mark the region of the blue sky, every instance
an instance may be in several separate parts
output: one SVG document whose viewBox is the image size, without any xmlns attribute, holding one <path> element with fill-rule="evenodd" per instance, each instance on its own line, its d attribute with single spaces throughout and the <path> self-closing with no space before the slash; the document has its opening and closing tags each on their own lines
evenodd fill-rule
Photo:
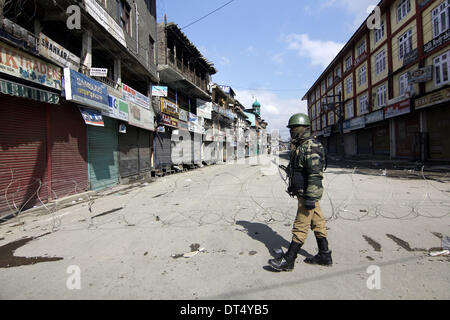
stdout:
<svg viewBox="0 0 450 320">
<path fill-rule="evenodd" d="M 250 107 L 255 97 L 262 104 L 262 116 L 269 124 L 269 129 L 279 129 L 283 137 L 287 135 L 286 124 L 293 113 L 306 111 L 306 102 L 300 101 L 303 96 L 368 15 L 367 7 L 378 4 L 379 0 L 282 0 L 278 1 L 260 0 L 236 0 L 225 7 L 202 20 L 182 30 L 209 61 L 213 62 L 218 72 L 213 78 L 213 82 L 231 86 L 237 94 L 237 99 L 246 107 Z M 157 12 L 158 22 L 163 22 L 166 13 L 168 22 L 175 22 L 182 28 L 228 2 L 229 0 L 157 0 Z"/>
</svg>

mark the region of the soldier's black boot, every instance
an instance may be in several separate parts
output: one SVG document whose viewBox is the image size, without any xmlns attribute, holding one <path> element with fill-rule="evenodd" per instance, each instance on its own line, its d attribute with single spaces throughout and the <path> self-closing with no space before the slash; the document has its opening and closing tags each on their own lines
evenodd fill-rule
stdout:
<svg viewBox="0 0 450 320">
<path fill-rule="evenodd" d="M 284 255 L 277 259 L 272 259 L 268 262 L 270 266 L 276 270 L 281 271 L 291 271 L 294 269 L 295 261 L 297 257 L 297 255 L 301 248 L 303 244 L 298 242 L 292 241 L 287 252 Z"/>
<path fill-rule="evenodd" d="M 326 238 L 316 238 L 317 244 L 318 244 L 319 252 L 317 255 L 311 258 L 306 258 L 304 261 L 305 263 L 322 265 L 325 266 L 331 266 L 333 262 L 332 261 L 331 253 L 332 253 L 328 248 L 328 242 Z"/>
</svg>

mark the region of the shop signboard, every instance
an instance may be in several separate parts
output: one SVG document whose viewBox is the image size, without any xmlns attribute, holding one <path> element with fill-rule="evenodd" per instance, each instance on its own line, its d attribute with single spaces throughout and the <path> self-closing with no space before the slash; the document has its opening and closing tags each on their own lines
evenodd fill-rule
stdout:
<svg viewBox="0 0 450 320">
<path fill-rule="evenodd" d="M 450 88 L 445 88 L 426 95 L 422 97 L 415 100 L 415 108 L 416 110 L 428 107 L 433 105 L 438 104 L 445 102 L 450 101 Z"/>
<path fill-rule="evenodd" d="M 179 120 L 186 122 L 190 121 L 189 120 L 189 112 L 180 108 L 179 111 Z"/>
<path fill-rule="evenodd" d="M 208 102 L 200 99 L 197 99 L 197 115 L 206 119 L 211 119 L 212 106 L 212 102 Z"/>
<path fill-rule="evenodd" d="M 433 66 L 428 66 L 426 67 L 417 69 L 417 70 L 410 72 L 410 82 L 413 83 L 420 83 L 430 81 L 433 79 Z"/>
<path fill-rule="evenodd" d="M 131 125 L 144 129 L 148 130 L 153 131 L 155 130 L 154 121 L 154 115 L 153 111 L 143 108 L 138 105 L 131 103 L 129 105 L 129 117 L 128 121 Z"/>
<path fill-rule="evenodd" d="M 369 114 L 365 115 L 365 123 L 367 124 L 376 122 L 384 120 L 384 111 L 385 110 L 382 109 L 378 110 Z"/>
<path fill-rule="evenodd" d="M 61 90 L 62 88 L 62 68 L 37 58 L 10 46 L 0 41 L 0 72 L 44 86 L 54 89 Z"/>
<path fill-rule="evenodd" d="M 125 84 L 122 84 L 122 89 L 124 98 L 127 102 L 135 104 L 145 109 L 150 109 L 150 98 L 142 94 L 134 89 L 130 87 Z"/>
<path fill-rule="evenodd" d="M 410 100 L 408 99 L 396 103 L 389 106 L 385 107 L 384 112 L 385 110 L 385 119 L 386 119 L 409 113 L 410 111 Z"/>
<path fill-rule="evenodd" d="M 179 109 L 178 105 L 164 98 L 161 98 L 161 112 L 178 118 L 179 116 Z"/>
<path fill-rule="evenodd" d="M 168 93 L 168 87 L 166 86 L 152 86 L 152 96 L 167 97 Z"/>
<path fill-rule="evenodd" d="M 95 77 L 107 77 L 108 71 L 108 69 L 106 68 L 95 68 L 93 67 L 89 69 L 89 75 Z"/>
<path fill-rule="evenodd" d="M 107 85 L 90 78 L 69 68 L 64 68 L 64 87 L 66 100 L 75 102 L 102 110 L 109 111 L 109 106 Z"/>
<path fill-rule="evenodd" d="M 114 96 L 109 95 L 108 98 L 109 105 L 109 109 L 107 110 L 102 110 L 102 114 L 106 116 L 124 121 L 128 121 L 129 117 L 129 104 L 125 101 L 121 99 Z"/>
<path fill-rule="evenodd" d="M 442 45 L 450 40 L 450 29 L 447 29 L 446 32 L 443 33 L 437 37 L 430 41 L 424 45 L 424 54 L 428 53 L 432 51 L 436 48 Z"/>
<path fill-rule="evenodd" d="M 85 122 L 87 125 L 100 126 L 104 127 L 104 123 L 102 115 L 99 111 L 91 109 L 80 107 L 79 108 L 79 109 Z"/>
<path fill-rule="evenodd" d="M 178 119 L 175 118 L 165 114 L 161 114 L 161 123 L 167 126 L 173 127 L 177 128 L 178 126 Z"/>
<path fill-rule="evenodd" d="M 38 45 L 39 54 L 50 60 L 63 67 L 68 67 L 77 71 L 80 65 L 80 58 L 66 49 L 62 46 L 55 42 L 44 34 L 40 32 L 39 39 L 39 47 Z"/>
</svg>

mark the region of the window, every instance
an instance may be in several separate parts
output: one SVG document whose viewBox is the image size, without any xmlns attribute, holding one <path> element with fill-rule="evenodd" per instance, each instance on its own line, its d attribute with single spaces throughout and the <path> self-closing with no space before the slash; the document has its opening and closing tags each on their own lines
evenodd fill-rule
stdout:
<svg viewBox="0 0 450 320">
<path fill-rule="evenodd" d="M 350 118 L 354 117 L 354 111 L 353 100 L 349 101 L 346 105 L 346 117 L 347 119 Z"/>
<path fill-rule="evenodd" d="M 400 96 L 402 96 L 410 92 L 411 91 L 411 87 L 409 83 L 409 75 L 410 74 L 406 73 L 402 75 L 401 75 L 399 79 L 400 85 Z"/>
<path fill-rule="evenodd" d="M 376 74 L 378 75 L 384 71 L 385 71 L 386 67 L 386 57 L 385 50 L 383 50 L 383 51 L 376 55 L 375 62 L 376 60 Z"/>
<path fill-rule="evenodd" d="M 359 69 L 358 76 L 359 82 L 359 86 L 361 86 L 365 84 L 367 80 L 367 73 L 366 66 L 364 65 Z"/>
<path fill-rule="evenodd" d="M 375 43 L 377 43 L 384 37 L 385 31 L 384 21 L 382 21 L 379 29 L 375 29 L 374 33 Z"/>
<path fill-rule="evenodd" d="M 332 86 L 333 82 L 333 76 L 332 74 L 328 76 L 328 78 L 327 83 L 328 87 Z"/>
<path fill-rule="evenodd" d="M 332 110 L 330 113 L 329 111 L 328 118 L 328 125 L 333 125 L 334 123 L 334 113 Z"/>
<path fill-rule="evenodd" d="M 435 85 L 438 86 L 445 84 L 450 82 L 449 80 L 450 68 L 450 51 L 448 51 L 443 54 L 439 56 L 434 59 L 435 77 Z"/>
<path fill-rule="evenodd" d="M 377 106 L 380 107 L 385 106 L 386 104 L 386 100 L 387 94 L 386 89 L 386 85 L 382 85 L 376 89 L 376 96 Z"/>
<path fill-rule="evenodd" d="M 346 93 L 347 95 L 352 93 L 353 89 L 353 80 L 351 76 L 346 79 Z"/>
<path fill-rule="evenodd" d="M 341 78 L 341 67 L 339 64 L 338 68 L 336 68 L 335 72 L 335 76 Z"/>
<path fill-rule="evenodd" d="M 359 100 L 360 104 L 360 114 L 364 114 L 369 112 L 369 106 L 368 101 L 367 94 L 360 96 Z"/>
<path fill-rule="evenodd" d="M 399 60 L 402 60 L 406 54 L 412 51 L 412 30 L 408 30 L 408 31 L 398 38 L 399 50 Z"/>
<path fill-rule="evenodd" d="M 317 130 L 320 130 L 322 128 L 321 125 L 321 119 L 320 116 L 317 120 Z"/>
<path fill-rule="evenodd" d="M 433 29 L 433 37 L 435 38 L 439 36 L 445 32 L 449 29 L 450 29 L 450 0 L 445 0 L 437 7 L 432 11 Z"/>
<path fill-rule="evenodd" d="M 322 117 L 322 126 L 323 128 L 327 126 L 327 116 L 324 114 Z"/>
<path fill-rule="evenodd" d="M 311 115 L 312 113 L 312 119 L 314 119 L 316 115 L 316 109 L 314 105 L 312 108 Z"/>
<path fill-rule="evenodd" d="M 366 50 L 365 41 L 364 41 L 358 46 L 357 51 L 358 57 L 362 55 Z"/>
<path fill-rule="evenodd" d="M 324 93 L 326 88 L 325 85 L 325 81 L 323 81 L 322 84 L 322 89 L 321 87 L 322 93 Z"/>
<path fill-rule="evenodd" d="M 321 112 L 321 105 L 320 100 L 317 104 L 317 114 L 318 116 Z"/>
<path fill-rule="evenodd" d="M 148 57 L 148 61 L 152 63 L 152 64 L 156 64 L 155 46 L 155 42 L 151 36 L 149 36 L 149 44 Z"/>
<path fill-rule="evenodd" d="M 345 71 L 347 71 L 351 69 L 352 65 L 352 57 L 350 56 L 346 58 L 345 63 Z"/>
<path fill-rule="evenodd" d="M 406 17 L 411 10 L 411 1 L 409 0 L 402 0 L 398 6 L 397 9 L 397 22 L 399 22 L 405 17 Z"/>
<path fill-rule="evenodd" d="M 125 0 L 117 0 L 118 12 L 118 18 L 121 26 L 123 30 L 124 30 L 129 34 L 131 35 L 131 29 L 130 16 L 131 8 Z"/>
<path fill-rule="evenodd" d="M 319 88 L 317 88 L 316 93 L 316 99 L 317 101 L 320 97 L 320 92 Z"/>
</svg>

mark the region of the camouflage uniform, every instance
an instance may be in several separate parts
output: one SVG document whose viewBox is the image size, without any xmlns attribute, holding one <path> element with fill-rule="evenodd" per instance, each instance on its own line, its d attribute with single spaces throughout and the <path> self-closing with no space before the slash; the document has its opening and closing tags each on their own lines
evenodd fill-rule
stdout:
<svg viewBox="0 0 450 320">
<path fill-rule="evenodd" d="M 324 216 L 319 204 L 323 194 L 323 186 L 322 184 L 325 152 L 322 144 L 312 137 L 307 130 L 300 138 L 293 140 L 292 145 L 293 146 L 289 165 L 290 173 L 290 182 L 289 189 L 298 199 L 298 208 L 292 231 L 293 235 L 293 241 L 298 242 L 303 244 L 306 240 L 310 226 L 318 238 L 327 238 L 327 234 Z M 305 201 L 309 199 L 315 201 L 315 209 L 309 210 L 305 208 Z"/>
</svg>

